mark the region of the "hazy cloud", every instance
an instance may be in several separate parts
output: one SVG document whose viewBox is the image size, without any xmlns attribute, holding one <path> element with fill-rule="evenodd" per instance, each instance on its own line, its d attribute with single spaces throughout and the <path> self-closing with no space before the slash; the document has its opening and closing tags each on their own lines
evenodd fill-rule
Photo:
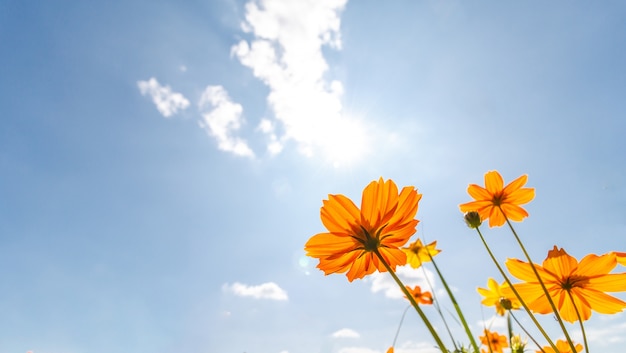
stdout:
<svg viewBox="0 0 626 353">
<path fill-rule="evenodd" d="M 251 297 L 255 299 L 266 299 L 282 301 L 288 300 L 287 292 L 281 288 L 274 282 L 269 282 L 254 286 L 244 284 L 236 282 L 231 285 L 226 283 L 223 287 L 224 291 L 232 293 L 237 296 L 246 297 Z"/>
<path fill-rule="evenodd" d="M 202 95 L 198 104 L 199 109 L 202 114 L 202 119 L 200 126 L 206 130 L 208 134 L 212 136 L 217 140 L 219 149 L 224 151 L 231 152 L 239 156 L 254 157 L 254 154 L 248 145 L 246 141 L 234 135 L 234 132 L 240 129 L 244 121 L 242 117 L 243 109 L 241 105 L 233 102 L 226 91 L 222 86 L 207 86 Z"/>
<path fill-rule="evenodd" d="M 396 269 L 396 273 L 400 279 L 404 282 L 404 284 L 412 287 L 418 284 L 423 290 L 430 291 L 429 283 L 434 284 L 434 274 L 429 270 L 424 268 L 414 269 L 407 265 L 405 266 L 398 266 Z M 382 291 L 386 297 L 396 299 L 403 299 L 404 295 L 390 275 L 386 273 L 375 272 L 366 279 L 372 282 L 371 289 L 374 293 Z"/>
<path fill-rule="evenodd" d="M 339 349 L 339 353 L 380 353 L 380 351 L 371 349 L 370 348 L 360 347 L 346 347 Z"/>
<path fill-rule="evenodd" d="M 351 329 L 347 328 L 343 328 L 333 333 L 331 336 L 335 338 L 359 338 L 360 334 L 357 332 Z"/>
<path fill-rule="evenodd" d="M 188 100 L 180 93 L 173 92 L 169 86 L 161 86 L 154 76 L 147 81 L 138 81 L 137 84 L 142 95 L 149 95 L 160 113 L 167 118 L 175 114 L 180 110 L 186 109 L 190 104 Z"/>
</svg>

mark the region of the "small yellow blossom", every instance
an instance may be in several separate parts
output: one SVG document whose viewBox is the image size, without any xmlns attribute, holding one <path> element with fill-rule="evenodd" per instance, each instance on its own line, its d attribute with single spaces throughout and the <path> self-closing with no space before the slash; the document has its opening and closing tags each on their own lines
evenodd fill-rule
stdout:
<svg viewBox="0 0 626 353">
<path fill-rule="evenodd" d="M 432 261 L 430 259 L 442 251 L 436 248 L 437 241 L 434 241 L 427 245 L 423 245 L 422 241 L 418 238 L 415 242 L 411 243 L 408 247 L 402 248 L 405 253 L 407 257 L 407 263 L 413 268 L 419 268 L 423 263 Z"/>
</svg>

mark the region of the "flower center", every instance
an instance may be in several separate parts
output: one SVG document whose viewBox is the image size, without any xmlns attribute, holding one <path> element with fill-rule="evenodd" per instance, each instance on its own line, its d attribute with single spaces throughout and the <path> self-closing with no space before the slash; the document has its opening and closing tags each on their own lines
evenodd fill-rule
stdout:
<svg viewBox="0 0 626 353">
<path fill-rule="evenodd" d="M 584 287 L 588 282 L 588 278 L 584 276 L 572 276 L 565 278 L 565 280 L 561 282 L 561 286 L 564 290 L 568 291 L 576 287 Z"/>
<path fill-rule="evenodd" d="M 495 194 L 492 199 L 492 202 L 494 206 L 500 206 L 502 202 L 504 197 L 503 196 L 501 192 L 499 192 Z"/>
<path fill-rule="evenodd" d="M 361 227 L 363 233 L 363 237 L 359 237 L 359 242 L 363 243 L 363 247 L 366 252 L 372 252 L 380 247 L 380 235 L 382 228 L 377 231 L 376 234 L 373 234 L 362 226 Z"/>
</svg>

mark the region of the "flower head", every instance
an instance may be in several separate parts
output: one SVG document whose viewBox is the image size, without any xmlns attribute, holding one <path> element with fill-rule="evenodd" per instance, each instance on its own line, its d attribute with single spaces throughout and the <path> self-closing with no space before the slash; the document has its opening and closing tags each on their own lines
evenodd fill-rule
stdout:
<svg viewBox="0 0 626 353">
<path fill-rule="evenodd" d="M 560 315 L 565 321 L 574 322 L 578 320 L 577 310 L 583 321 L 589 319 L 592 310 L 605 314 L 613 314 L 622 311 L 626 306 L 626 302 L 604 293 L 626 291 L 626 273 L 610 274 L 617 264 L 615 253 L 610 253 L 599 256 L 592 254 L 586 256 L 579 262 L 563 250 L 554 246 L 541 266 L 535 264 L 536 269 L 546 287 L 558 310 Z M 531 310 L 543 314 L 553 313 L 553 311 L 546 296 L 531 267 L 528 263 L 515 259 L 507 259 L 506 265 L 512 275 L 525 282 L 513 285 Z"/>
<path fill-rule="evenodd" d="M 556 343 L 557 352 L 555 352 L 553 348 L 549 346 L 543 347 L 543 352 L 548 353 L 577 353 L 582 351 L 583 350 L 583 346 L 579 343 L 575 345 L 576 351 L 577 352 L 572 352 L 571 348 L 568 342 L 564 340 L 558 340 Z M 535 352 L 539 353 L 542 353 L 541 349 L 540 350 Z"/>
<path fill-rule="evenodd" d="M 434 241 L 427 245 L 423 245 L 421 239 L 417 239 L 417 240 L 406 247 L 401 249 L 406 253 L 407 259 L 407 263 L 413 268 L 418 268 L 425 262 L 430 262 L 432 257 L 433 257 L 442 251 L 436 248 L 437 241 Z"/>
<path fill-rule="evenodd" d="M 503 316 L 506 310 L 517 309 L 521 307 L 519 300 L 514 296 L 506 296 L 502 289 L 505 288 L 509 288 L 506 282 L 500 285 L 492 278 L 488 278 L 488 289 L 482 288 L 477 288 L 478 292 L 485 298 L 480 303 L 486 306 L 495 306 L 497 314 Z"/>
<path fill-rule="evenodd" d="M 421 196 L 414 187 L 404 187 L 399 193 L 396 184 L 391 180 L 384 181 L 381 177 L 378 181 L 371 182 L 363 191 L 360 209 L 348 198 L 343 195 L 329 195 L 328 200 L 324 200 L 321 210 L 321 219 L 328 232 L 316 234 L 309 239 L 305 245 L 306 255 L 319 259 L 318 268 L 328 274 L 345 272 L 349 281 L 363 277 L 376 271 L 385 272 L 386 268 L 379 258 L 382 258 L 392 269 L 406 263 L 406 254 L 399 248 L 405 244 L 416 231 L 416 226 L 418 222 L 415 218 Z"/>
<path fill-rule="evenodd" d="M 511 338 L 511 353 L 524 353 L 525 348 L 527 343 L 526 340 L 522 340 L 520 335 L 513 335 Z"/>
<path fill-rule="evenodd" d="M 429 305 L 433 303 L 433 300 L 432 293 L 427 291 L 423 292 L 422 291 L 420 286 L 416 286 L 412 289 L 408 286 L 406 286 L 407 289 L 411 294 L 415 300 L 418 304 L 422 304 Z"/>
<path fill-rule="evenodd" d="M 486 329 L 484 331 L 485 335 L 480 337 L 482 344 L 487 346 L 488 350 L 485 351 L 481 350 L 481 352 L 503 353 L 503 348 L 508 347 L 507 338 L 503 335 L 499 335 L 498 333 L 490 331 Z"/>
<path fill-rule="evenodd" d="M 527 180 L 527 175 L 523 175 L 513 181 L 505 186 L 502 176 L 496 171 L 489 171 L 484 175 L 485 183 L 485 188 L 474 184 L 469 185 L 467 191 L 475 200 L 459 205 L 461 212 L 478 211 L 482 220 L 489 219 L 489 227 L 501 226 L 505 223 L 506 219 L 513 221 L 519 221 L 528 216 L 527 211 L 519 206 L 530 202 L 535 196 L 534 188 L 523 188 Z"/>
</svg>

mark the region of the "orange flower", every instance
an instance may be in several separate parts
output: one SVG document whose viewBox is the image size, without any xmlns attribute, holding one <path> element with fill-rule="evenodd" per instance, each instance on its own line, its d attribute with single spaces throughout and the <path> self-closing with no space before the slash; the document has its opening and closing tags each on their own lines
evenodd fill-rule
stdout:
<svg viewBox="0 0 626 353">
<path fill-rule="evenodd" d="M 570 323 L 578 320 L 576 310 L 577 308 L 582 320 L 590 319 L 592 309 L 602 314 L 613 314 L 622 311 L 626 306 L 626 302 L 604 293 L 626 291 L 626 273 L 610 274 L 617 264 L 615 253 L 610 253 L 599 256 L 592 254 L 586 256 L 579 262 L 563 250 L 554 246 L 544 261 L 542 266 L 535 264 L 537 271 L 555 304 L 562 318 Z M 553 311 L 530 265 L 526 262 L 515 259 L 507 259 L 506 265 L 512 275 L 527 283 L 513 284 L 531 310 L 543 314 L 549 314 Z"/>
<path fill-rule="evenodd" d="M 571 348 L 568 342 L 564 340 L 558 340 L 556 343 L 557 352 L 555 352 L 553 348 L 549 346 L 543 347 L 543 352 L 548 353 L 577 353 L 582 351 L 584 347 L 580 344 L 575 344 L 576 352 L 572 352 Z M 536 353 L 542 353 L 541 349 L 540 351 L 536 351 Z"/>
<path fill-rule="evenodd" d="M 489 171 L 484 175 L 485 183 L 485 188 L 471 183 L 466 191 L 476 200 L 459 205 L 460 210 L 464 213 L 471 211 L 477 211 L 483 221 L 488 218 L 490 227 L 501 226 L 505 223 L 505 217 L 512 221 L 519 221 L 528 216 L 527 211 L 519 206 L 529 202 L 535 197 L 534 188 L 523 188 L 527 180 L 527 175 L 523 175 L 513 181 L 504 188 L 504 182 L 502 176 L 496 171 Z"/>
<path fill-rule="evenodd" d="M 432 293 L 427 291 L 423 292 L 419 286 L 415 286 L 412 290 L 409 286 L 406 286 L 407 289 L 411 294 L 415 300 L 418 304 L 422 304 L 429 305 L 433 303 L 433 300 Z"/>
<path fill-rule="evenodd" d="M 500 286 L 494 278 L 488 278 L 488 289 L 482 288 L 478 288 L 478 292 L 485 298 L 480 303 L 486 306 L 495 306 L 497 314 L 503 316 L 506 310 L 515 309 L 519 309 L 521 305 L 518 299 L 514 295 L 510 296 L 506 296 L 503 291 L 504 288 L 508 288 L 506 282 Z"/>
<path fill-rule="evenodd" d="M 437 241 L 434 241 L 427 245 L 423 245 L 421 239 L 418 239 L 407 247 L 401 249 L 406 253 L 407 257 L 407 263 L 413 268 L 418 268 L 425 262 L 430 262 L 432 257 L 433 257 L 442 251 L 436 248 Z"/>
<path fill-rule="evenodd" d="M 506 336 L 497 334 L 499 333 L 489 331 L 489 330 L 484 329 L 485 336 L 480 336 L 481 343 L 489 347 L 486 351 L 481 350 L 481 352 L 503 353 L 503 348 L 508 346 L 507 340 Z"/>
<path fill-rule="evenodd" d="M 626 252 L 615 252 L 617 262 L 621 265 L 624 266 L 626 266 Z"/>
<path fill-rule="evenodd" d="M 314 235 L 305 245 L 306 255 L 319 259 L 318 268 L 327 274 L 347 272 L 348 281 L 363 277 L 376 271 L 385 272 L 386 268 L 379 258 L 377 252 L 392 269 L 406 263 L 406 254 L 400 249 L 416 231 L 418 221 L 414 219 L 416 214 L 421 196 L 414 187 L 404 187 L 399 194 L 396 184 L 391 180 L 384 182 L 381 177 L 378 181 L 371 182 L 364 190 L 360 209 L 349 199 L 343 195 L 329 195 L 328 200 L 324 200 L 321 210 L 321 219 L 328 232 Z"/>
</svg>

